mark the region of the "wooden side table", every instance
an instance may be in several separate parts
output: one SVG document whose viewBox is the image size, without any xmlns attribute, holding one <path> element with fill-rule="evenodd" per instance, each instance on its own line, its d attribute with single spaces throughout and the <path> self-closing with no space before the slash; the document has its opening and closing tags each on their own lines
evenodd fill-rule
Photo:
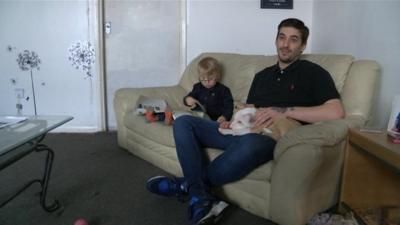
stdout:
<svg viewBox="0 0 400 225">
<path fill-rule="evenodd" d="M 388 141 L 386 132 L 378 133 L 371 133 L 361 132 L 355 129 L 350 129 L 348 135 L 345 158 L 342 177 L 340 197 L 340 202 L 344 202 L 354 211 L 392 206 L 400 207 L 400 145 L 392 143 Z M 368 222 L 364 221 L 368 224 L 376 224 Z"/>
</svg>

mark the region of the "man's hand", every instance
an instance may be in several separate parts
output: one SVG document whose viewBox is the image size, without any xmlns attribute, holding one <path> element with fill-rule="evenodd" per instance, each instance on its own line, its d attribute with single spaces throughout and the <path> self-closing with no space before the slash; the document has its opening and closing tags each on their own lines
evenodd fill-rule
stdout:
<svg viewBox="0 0 400 225">
<path fill-rule="evenodd" d="M 274 107 L 268 107 L 266 108 L 259 108 L 256 113 L 255 118 L 254 126 L 258 126 L 262 125 L 266 127 L 267 127 L 272 124 L 274 118 L 279 117 L 286 117 L 285 112 L 289 110 L 288 109 L 290 110 L 290 108 Z"/>
</svg>

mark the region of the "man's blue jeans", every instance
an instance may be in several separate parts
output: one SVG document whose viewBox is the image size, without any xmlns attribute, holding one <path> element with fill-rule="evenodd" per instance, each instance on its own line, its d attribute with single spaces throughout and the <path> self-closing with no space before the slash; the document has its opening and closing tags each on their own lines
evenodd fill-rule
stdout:
<svg viewBox="0 0 400 225">
<path fill-rule="evenodd" d="M 223 135 L 218 132 L 219 123 L 192 116 L 181 116 L 174 121 L 173 129 L 178 158 L 185 178 L 189 185 L 189 194 L 196 195 L 207 192 L 207 186 L 218 186 L 238 180 L 246 175 L 257 167 L 273 158 L 273 152 L 276 142 L 275 140 L 267 136 L 258 134 L 248 134 L 241 136 Z M 225 151 L 212 161 L 208 161 L 203 148 L 215 148 Z"/>
</svg>

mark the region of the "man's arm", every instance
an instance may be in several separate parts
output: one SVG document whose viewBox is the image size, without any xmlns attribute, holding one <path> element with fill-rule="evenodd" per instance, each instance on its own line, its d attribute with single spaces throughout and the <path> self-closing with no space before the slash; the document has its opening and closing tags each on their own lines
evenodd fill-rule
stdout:
<svg viewBox="0 0 400 225">
<path fill-rule="evenodd" d="M 322 104 L 323 105 L 308 107 L 291 107 L 285 108 L 275 107 L 261 108 L 257 111 L 256 116 L 255 126 L 259 125 L 264 124 L 268 126 L 272 123 L 272 118 L 279 117 L 285 117 L 309 123 L 314 123 L 326 120 L 331 120 L 343 118 L 345 114 L 341 101 L 338 99 L 331 99 Z"/>
<path fill-rule="evenodd" d="M 314 123 L 326 120 L 331 120 L 343 118 L 345 114 L 341 101 L 338 99 L 332 99 L 327 101 L 323 104 L 319 106 L 307 107 L 294 107 L 288 108 L 284 114 L 286 117 L 309 123 Z"/>
</svg>

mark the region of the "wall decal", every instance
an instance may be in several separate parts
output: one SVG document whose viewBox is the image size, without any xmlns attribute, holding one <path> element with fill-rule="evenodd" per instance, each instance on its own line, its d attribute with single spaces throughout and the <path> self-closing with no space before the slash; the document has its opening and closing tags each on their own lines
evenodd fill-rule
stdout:
<svg viewBox="0 0 400 225">
<path fill-rule="evenodd" d="M 17 60 L 19 66 L 21 70 L 25 71 L 35 69 L 40 70 L 39 63 L 40 65 L 41 61 L 37 53 L 33 51 L 25 50 L 21 53 L 19 53 Z"/>
<path fill-rule="evenodd" d="M 11 78 L 10 81 L 12 85 L 16 85 L 17 83 L 17 79 L 15 78 Z"/>
<path fill-rule="evenodd" d="M 17 49 L 15 48 L 17 47 L 14 47 L 10 45 L 7 46 L 7 50 L 8 52 L 12 52 Z"/>
<path fill-rule="evenodd" d="M 95 52 L 93 47 L 90 42 L 77 42 L 76 44 L 72 44 L 68 51 L 69 51 L 69 56 L 68 58 L 74 68 L 84 71 L 86 73 L 87 77 L 91 78 L 92 76 L 91 67 L 92 69 L 92 64 L 94 64 L 95 58 Z"/>
<path fill-rule="evenodd" d="M 39 64 L 41 64 L 41 61 L 37 53 L 33 51 L 25 50 L 23 52 L 18 54 L 17 62 L 19 67 L 22 71 L 26 71 L 30 70 L 31 82 L 33 96 L 34 108 L 35 115 L 37 115 L 36 102 L 35 92 L 33 76 L 33 69 L 41 70 L 40 69 Z"/>
</svg>

